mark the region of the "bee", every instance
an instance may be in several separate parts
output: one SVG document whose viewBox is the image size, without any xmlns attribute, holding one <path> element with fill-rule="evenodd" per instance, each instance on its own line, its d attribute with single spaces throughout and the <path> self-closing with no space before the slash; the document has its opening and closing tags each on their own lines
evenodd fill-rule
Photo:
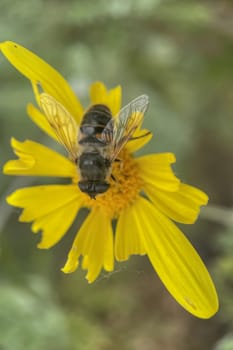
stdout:
<svg viewBox="0 0 233 350">
<path fill-rule="evenodd" d="M 149 99 L 147 95 L 142 95 L 134 99 L 127 105 L 121 109 L 117 116 L 113 117 L 109 108 L 103 104 L 96 104 L 91 106 L 84 114 L 79 127 L 72 115 L 67 111 L 65 107 L 49 94 L 42 92 L 40 96 L 41 109 L 50 125 L 54 131 L 60 143 L 65 147 L 72 162 L 76 163 L 80 179 L 78 183 L 79 189 L 90 196 L 90 198 L 95 199 L 97 195 L 105 192 L 110 188 L 109 178 L 115 179 L 113 174 L 111 174 L 112 163 L 120 160 L 116 157 L 129 140 L 134 139 L 133 134 L 142 122 L 149 103 Z"/>
</svg>

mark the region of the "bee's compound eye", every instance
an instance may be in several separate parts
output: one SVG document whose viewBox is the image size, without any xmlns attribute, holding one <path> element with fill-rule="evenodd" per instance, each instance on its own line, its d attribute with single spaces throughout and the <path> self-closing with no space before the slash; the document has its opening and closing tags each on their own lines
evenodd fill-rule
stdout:
<svg viewBox="0 0 233 350">
<path fill-rule="evenodd" d="M 100 183 L 96 184 L 95 188 L 97 193 L 102 193 L 106 192 L 109 188 L 110 184 L 109 184 L 105 182 L 106 183 Z"/>
<path fill-rule="evenodd" d="M 88 183 L 89 182 L 79 182 L 78 185 L 81 191 L 84 192 L 88 192 L 88 186 L 89 188 Z"/>
<path fill-rule="evenodd" d="M 106 192 L 109 188 L 110 184 L 109 184 L 105 182 L 94 182 L 84 181 L 80 181 L 78 184 L 79 187 L 81 191 L 87 193 L 91 198 L 95 198 L 96 195 Z"/>
</svg>

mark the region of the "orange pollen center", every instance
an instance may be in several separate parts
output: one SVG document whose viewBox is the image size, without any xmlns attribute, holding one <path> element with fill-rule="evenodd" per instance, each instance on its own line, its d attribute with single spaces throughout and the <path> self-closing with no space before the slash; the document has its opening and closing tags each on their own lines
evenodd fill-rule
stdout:
<svg viewBox="0 0 233 350">
<path fill-rule="evenodd" d="M 110 187 L 105 193 L 97 195 L 95 200 L 90 198 L 86 193 L 80 193 L 83 197 L 83 205 L 89 208 L 99 207 L 103 209 L 107 215 L 108 215 L 112 218 L 118 217 L 122 210 L 123 210 L 128 206 L 133 203 L 141 189 L 143 183 L 139 175 L 139 168 L 132 155 L 125 149 L 120 153 L 119 157 L 120 161 L 118 162 L 113 162 L 111 173 L 115 179 L 109 178 Z"/>
</svg>

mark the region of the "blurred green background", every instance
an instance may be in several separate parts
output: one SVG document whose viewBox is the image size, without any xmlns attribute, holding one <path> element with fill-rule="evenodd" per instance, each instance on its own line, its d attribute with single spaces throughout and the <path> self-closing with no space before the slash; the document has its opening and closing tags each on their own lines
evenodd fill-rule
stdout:
<svg viewBox="0 0 233 350">
<path fill-rule="evenodd" d="M 109 88 L 121 83 L 124 103 L 140 94 L 146 93 L 150 96 L 151 104 L 143 125 L 153 131 L 155 137 L 143 152 L 172 151 L 177 155 L 176 172 L 184 181 L 202 188 L 211 196 L 209 206 L 203 210 L 199 221 L 193 226 L 181 226 L 206 263 L 216 284 L 220 300 L 220 312 L 210 320 L 197 319 L 187 313 L 171 298 L 157 277 L 146 258 L 132 257 L 129 262 L 117 265 L 115 272 L 109 275 L 103 273 L 94 284 L 88 285 L 84 278 L 84 272 L 80 270 L 71 275 L 64 275 L 59 269 L 63 265 L 75 232 L 71 232 L 55 247 L 49 251 L 37 250 L 36 245 L 39 238 L 31 233 L 29 225 L 17 223 L 19 210 L 8 207 L 5 203 L 5 196 L 15 188 L 42 180 L 1 176 L 0 219 L 0 258 L 1 262 L 0 283 L 0 350 L 80 350 L 233 350 L 233 176 L 233 1 L 100 0 L 95 1 L 67 0 L 0 0 L 0 41 L 13 40 L 35 52 L 60 71 L 68 80 L 84 104 L 88 102 L 88 85 L 95 80 L 103 80 Z M 26 105 L 33 97 L 29 82 L 10 66 L 1 54 L 0 59 L 0 117 L 1 167 L 7 159 L 13 159 L 9 137 L 14 136 L 20 140 L 28 138 L 46 143 L 51 142 L 26 116 Z"/>
</svg>

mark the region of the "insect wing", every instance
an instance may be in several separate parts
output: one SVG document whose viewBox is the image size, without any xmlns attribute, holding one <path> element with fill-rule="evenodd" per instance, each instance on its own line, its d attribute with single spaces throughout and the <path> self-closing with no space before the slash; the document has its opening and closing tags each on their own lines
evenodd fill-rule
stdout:
<svg viewBox="0 0 233 350">
<path fill-rule="evenodd" d="M 70 113 L 55 99 L 47 93 L 42 93 L 40 96 L 41 107 L 45 115 L 47 120 L 54 131 L 59 141 L 65 148 L 73 161 L 76 161 L 78 152 L 78 143 L 77 139 L 78 135 L 78 126 L 76 122 Z"/>
<path fill-rule="evenodd" d="M 136 130 L 141 124 L 143 120 L 144 116 L 149 104 L 149 97 L 146 95 L 141 95 L 132 101 L 122 109 L 116 117 L 111 119 L 106 126 L 102 133 L 101 138 L 104 142 L 110 146 L 110 161 L 113 161 L 117 156 L 121 150 L 131 137 Z"/>
</svg>

